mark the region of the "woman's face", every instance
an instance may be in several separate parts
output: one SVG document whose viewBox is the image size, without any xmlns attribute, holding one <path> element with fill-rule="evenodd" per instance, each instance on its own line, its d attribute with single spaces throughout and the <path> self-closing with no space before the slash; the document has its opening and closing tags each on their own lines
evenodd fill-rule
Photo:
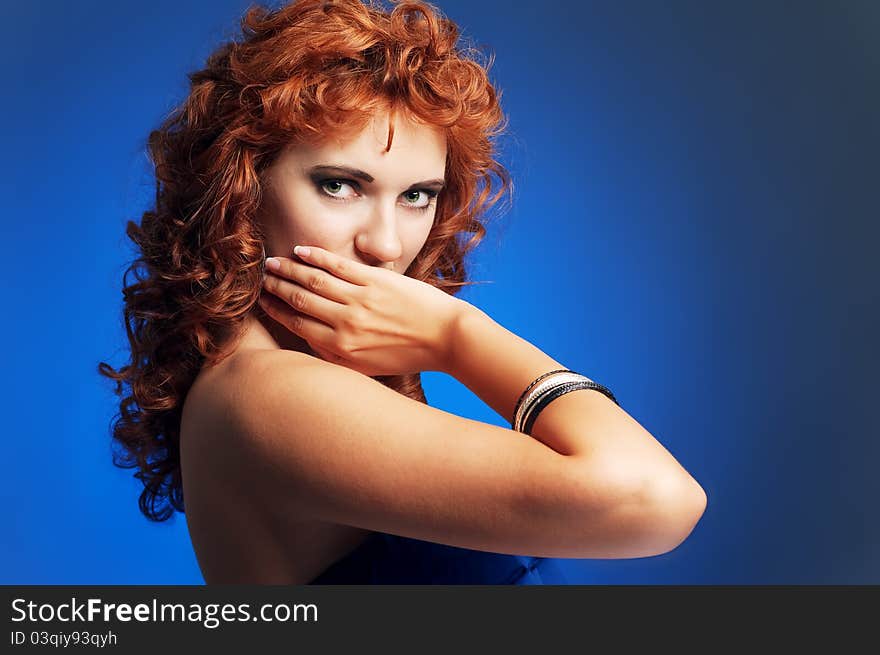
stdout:
<svg viewBox="0 0 880 655">
<path fill-rule="evenodd" d="M 330 139 L 319 145 L 296 145 L 283 150 L 267 173 L 267 201 L 263 218 L 267 256 L 291 257 L 294 244 L 314 245 L 367 265 L 384 267 L 403 274 L 422 248 L 431 229 L 436 209 L 436 197 L 444 182 L 447 140 L 441 130 L 399 117 L 395 118 L 392 148 L 387 152 L 388 115 L 377 112 L 360 133 L 343 141 Z"/>
</svg>

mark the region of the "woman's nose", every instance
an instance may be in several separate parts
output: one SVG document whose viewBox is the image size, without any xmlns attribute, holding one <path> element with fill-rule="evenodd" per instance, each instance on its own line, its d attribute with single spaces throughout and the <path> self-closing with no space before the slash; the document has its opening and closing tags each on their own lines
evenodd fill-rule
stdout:
<svg viewBox="0 0 880 655">
<path fill-rule="evenodd" d="M 359 252 L 363 254 L 371 265 L 380 265 L 400 259 L 403 250 L 397 224 L 396 207 L 385 203 L 377 203 L 377 205 L 363 223 L 355 237 L 355 245 Z"/>
</svg>

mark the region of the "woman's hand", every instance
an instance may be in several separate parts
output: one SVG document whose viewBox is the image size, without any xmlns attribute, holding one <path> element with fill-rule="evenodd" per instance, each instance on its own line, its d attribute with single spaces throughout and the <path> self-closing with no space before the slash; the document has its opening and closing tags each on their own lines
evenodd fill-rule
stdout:
<svg viewBox="0 0 880 655">
<path fill-rule="evenodd" d="M 300 248 L 296 254 L 303 262 L 281 257 L 267 258 L 264 290 L 270 292 L 261 295 L 260 304 L 269 316 L 306 341 L 320 358 L 351 368 L 369 376 L 404 374 L 432 370 L 444 370 L 450 354 L 451 331 L 466 303 L 429 284 L 386 269 L 369 266 L 347 259 L 321 248 L 310 246 L 308 255 Z"/>
</svg>

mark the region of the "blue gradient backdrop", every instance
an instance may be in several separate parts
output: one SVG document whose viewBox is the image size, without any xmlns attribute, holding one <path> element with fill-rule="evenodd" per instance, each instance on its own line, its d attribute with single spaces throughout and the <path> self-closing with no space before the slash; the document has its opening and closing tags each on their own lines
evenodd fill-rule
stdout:
<svg viewBox="0 0 880 655">
<path fill-rule="evenodd" d="M 447 0 L 439 5 L 476 43 L 497 54 L 493 73 L 511 121 L 502 156 L 517 182 L 513 209 L 496 221 L 472 261 L 473 278 L 492 282 L 469 289 L 464 297 L 562 362 L 610 386 L 626 410 L 662 442 L 708 491 L 709 509 L 687 542 L 666 556 L 629 560 L 565 560 L 572 582 L 591 584 L 777 584 L 880 583 L 878 379 L 878 154 L 880 150 L 880 4 L 873 2 L 654 2 L 518 3 Z M 118 406 L 109 383 L 95 373 L 97 362 L 125 363 L 125 341 L 121 318 L 121 275 L 132 255 L 123 226 L 149 206 L 154 189 L 143 147 L 147 134 L 186 93 L 186 73 L 198 68 L 215 45 L 235 35 L 244 0 L 154 1 L 147 3 L 90 2 L 16 3 L 4 8 L 8 29 L 0 47 L 7 77 L 4 85 L 3 229 L 7 274 L 2 276 L 5 450 L 0 583 L 202 583 L 182 515 L 163 525 L 150 524 L 137 512 L 138 481 L 110 464 L 109 423 Z M 455 380 L 431 373 L 423 377 L 431 404 L 501 426 L 503 420 Z"/>
</svg>

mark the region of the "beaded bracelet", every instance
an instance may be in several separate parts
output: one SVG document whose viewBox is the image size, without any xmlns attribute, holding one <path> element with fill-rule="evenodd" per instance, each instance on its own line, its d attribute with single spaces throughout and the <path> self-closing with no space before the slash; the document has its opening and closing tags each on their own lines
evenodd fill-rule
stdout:
<svg viewBox="0 0 880 655">
<path fill-rule="evenodd" d="M 515 406 L 512 426 L 514 430 L 529 434 L 532 427 L 540 411 L 554 399 L 566 393 L 579 389 L 591 389 L 599 391 L 605 395 L 619 406 L 618 402 L 611 391 L 606 387 L 582 375 L 568 369 L 558 369 L 541 375 L 530 384 L 520 396 Z M 555 375 L 556 379 L 546 380 Z"/>
<path fill-rule="evenodd" d="M 529 435 L 536 420 L 541 411 L 551 402 L 557 398 L 572 391 L 583 389 L 591 389 L 599 391 L 608 397 L 614 402 L 619 405 L 610 390 L 602 385 L 591 380 L 584 379 L 580 381 L 564 383 L 553 387 L 537 398 L 529 408 L 524 420 L 522 432 Z"/>
<path fill-rule="evenodd" d="M 515 425 L 517 423 L 516 418 L 524 399 L 529 392 L 540 382 L 550 376 L 559 373 L 570 373 L 574 372 L 567 369 L 558 369 L 546 373 L 540 376 L 530 383 L 522 393 L 516 403 L 513 415 L 515 419 L 511 422 Z"/>
<path fill-rule="evenodd" d="M 535 400 L 549 390 L 562 384 L 583 380 L 588 378 L 572 371 L 557 371 L 547 376 L 531 387 L 519 405 L 518 409 L 514 416 L 513 424 L 517 430 L 521 430 L 526 415 L 529 407 L 533 405 Z"/>
</svg>

